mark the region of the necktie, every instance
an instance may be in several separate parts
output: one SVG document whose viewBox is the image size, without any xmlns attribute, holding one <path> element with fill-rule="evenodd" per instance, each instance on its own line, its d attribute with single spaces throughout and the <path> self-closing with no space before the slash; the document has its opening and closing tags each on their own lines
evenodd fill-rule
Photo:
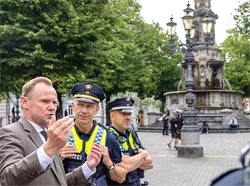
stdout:
<svg viewBox="0 0 250 186">
<path fill-rule="evenodd" d="M 47 133 L 44 129 L 42 132 L 41 130 L 41 133 L 44 137 L 46 142 L 47 140 Z"/>
<path fill-rule="evenodd" d="M 67 186 L 67 182 L 66 184 L 64 177 L 64 174 L 61 168 L 60 163 L 59 156 L 56 154 L 53 159 L 54 164 L 57 172 L 57 175 L 62 186 Z M 42 132 L 41 130 L 41 133 L 44 137 L 47 142 L 47 133 L 44 129 Z"/>
</svg>

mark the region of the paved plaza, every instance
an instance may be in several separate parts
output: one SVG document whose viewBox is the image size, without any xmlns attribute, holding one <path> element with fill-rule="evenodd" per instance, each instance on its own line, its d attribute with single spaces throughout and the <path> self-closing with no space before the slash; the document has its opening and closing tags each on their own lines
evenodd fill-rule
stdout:
<svg viewBox="0 0 250 186">
<path fill-rule="evenodd" d="M 170 136 L 162 135 L 161 133 L 137 132 L 144 146 L 152 156 L 154 164 L 154 168 L 145 172 L 145 176 L 144 180 L 148 181 L 150 186 L 208 186 L 213 178 L 229 169 L 241 167 L 241 163 L 239 161 L 239 155 L 243 147 L 250 142 L 250 133 L 220 133 L 200 134 L 200 143 L 203 148 L 204 157 L 192 159 L 182 158 L 177 157 L 177 153 L 172 142 L 172 149 L 168 148 L 167 144 L 170 140 Z M 247 163 L 250 158 L 249 154 Z"/>
</svg>

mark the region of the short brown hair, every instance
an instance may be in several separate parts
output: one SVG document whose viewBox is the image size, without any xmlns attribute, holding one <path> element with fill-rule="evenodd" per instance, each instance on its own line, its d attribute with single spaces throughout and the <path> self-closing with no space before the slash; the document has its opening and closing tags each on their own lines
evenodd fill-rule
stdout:
<svg viewBox="0 0 250 186">
<path fill-rule="evenodd" d="M 53 84 L 51 80 L 45 77 L 37 77 L 33 79 L 32 79 L 25 84 L 24 85 L 22 88 L 22 91 L 21 96 L 27 96 L 25 97 L 29 96 L 29 94 L 33 89 L 36 84 L 42 82 L 50 86 L 53 86 Z"/>
</svg>

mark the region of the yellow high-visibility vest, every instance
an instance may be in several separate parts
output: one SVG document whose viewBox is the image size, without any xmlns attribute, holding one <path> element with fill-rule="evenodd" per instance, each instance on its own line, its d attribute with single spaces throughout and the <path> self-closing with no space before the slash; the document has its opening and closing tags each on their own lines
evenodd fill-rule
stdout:
<svg viewBox="0 0 250 186">
<path fill-rule="evenodd" d="M 97 124 L 94 129 L 92 135 L 91 133 L 91 137 L 87 140 L 89 141 L 85 141 L 85 153 L 88 154 L 92 147 L 94 143 L 97 143 L 104 146 L 106 145 L 106 141 L 107 133 L 106 129 L 101 126 Z M 83 145 L 84 141 L 79 137 L 76 131 L 75 126 L 73 126 L 71 130 L 72 134 L 69 138 L 67 144 L 71 145 L 75 145 L 76 149 L 77 149 L 77 153 L 81 153 L 83 150 Z"/>
<path fill-rule="evenodd" d="M 129 146 L 128 143 L 128 141 L 130 145 L 132 149 L 132 150 L 139 149 L 139 145 L 135 143 L 131 132 L 130 132 L 128 140 L 126 140 L 126 141 L 122 143 L 118 141 L 119 145 L 120 143 L 120 148 L 122 152 L 124 151 L 128 151 Z M 115 129 L 111 127 L 109 129 L 111 133 L 115 134 L 113 135 L 119 136 L 119 135 Z"/>
</svg>

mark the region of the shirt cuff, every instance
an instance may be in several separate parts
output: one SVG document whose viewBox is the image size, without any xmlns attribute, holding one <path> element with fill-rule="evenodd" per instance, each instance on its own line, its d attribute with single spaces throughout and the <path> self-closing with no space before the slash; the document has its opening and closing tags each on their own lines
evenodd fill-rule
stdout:
<svg viewBox="0 0 250 186">
<path fill-rule="evenodd" d="M 82 171 L 86 179 L 90 179 L 88 178 L 96 172 L 96 168 L 93 169 L 95 170 L 92 170 L 87 166 L 86 161 L 82 166 Z"/>
<path fill-rule="evenodd" d="M 38 159 L 40 164 L 44 171 L 46 170 L 48 166 L 52 163 L 53 159 L 54 158 L 50 158 L 46 153 L 44 150 L 43 145 L 42 146 L 38 148 L 37 153 Z"/>
</svg>

